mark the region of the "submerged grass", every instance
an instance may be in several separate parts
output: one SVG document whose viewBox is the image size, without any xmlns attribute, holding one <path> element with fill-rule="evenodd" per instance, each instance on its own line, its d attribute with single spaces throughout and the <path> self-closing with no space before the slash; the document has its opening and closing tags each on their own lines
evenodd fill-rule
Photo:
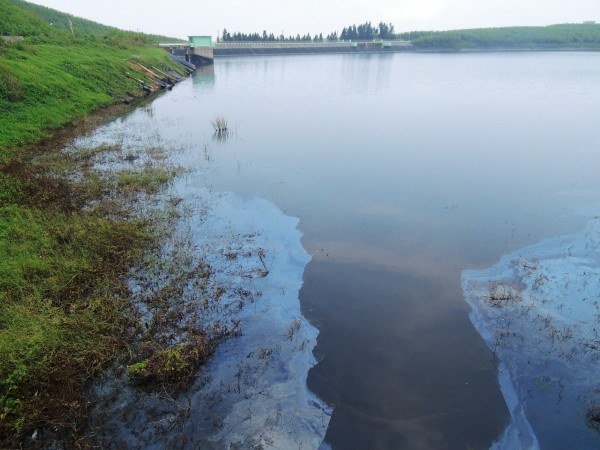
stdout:
<svg viewBox="0 0 600 450">
<path fill-rule="evenodd" d="M 107 365 L 124 346 L 128 323 L 126 311 L 128 292 L 121 278 L 153 240 L 147 222 L 140 217 L 133 217 L 125 203 L 95 196 L 91 192 L 113 192 L 117 176 L 99 178 L 85 175 L 76 182 L 67 180 L 48 170 L 48 163 L 32 163 L 26 166 L 30 171 L 25 178 L 19 163 L 2 165 L 2 177 L 14 187 L 11 203 L 4 199 L 0 206 L 0 444 L 7 447 L 16 446 L 23 433 L 44 425 L 75 430 L 78 418 L 85 414 L 86 406 L 82 396 L 85 383 Z M 64 153 L 57 154 L 50 161 L 69 159 Z M 96 200 L 95 207 L 81 208 L 92 199 Z M 89 183 L 102 184 L 102 189 L 90 189 Z"/>
<path fill-rule="evenodd" d="M 159 188 L 172 179 L 176 172 L 174 169 L 168 169 L 161 167 L 149 166 L 142 172 L 131 170 L 126 170 L 119 172 L 117 182 L 120 189 L 127 192 L 132 192 L 144 191 L 148 193 L 155 193 Z"/>
<path fill-rule="evenodd" d="M 173 382 L 182 383 L 189 381 L 195 374 L 198 366 L 205 362 L 215 349 L 212 341 L 200 331 L 190 333 L 185 343 L 181 343 L 165 348 L 161 348 L 156 345 L 147 345 L 143 348 L 138 349 L 138 358 L 143 354 L 143 359 L 127 366 L 129 376 L 137 383 L 144 386 L 155 386 Z"/>
</svg>

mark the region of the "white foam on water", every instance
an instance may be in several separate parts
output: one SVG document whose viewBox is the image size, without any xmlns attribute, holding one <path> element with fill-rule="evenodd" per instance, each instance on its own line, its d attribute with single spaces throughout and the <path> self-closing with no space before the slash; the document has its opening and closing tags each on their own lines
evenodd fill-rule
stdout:
<svg viewBox="0 0 600 450">
<path fill-rule="evenodd" d="M 465 270 L 462 275 L 462 284 L 466 300 L 472 308 L 471 321 L 499 360 L 499 382 L 511 416 L 511 421 L 504 433 L 492 448 L 496 449 L 599 448 L 600 435 L 587 419 L 589 409 L 600 404 L 600 261 L 600 221 L 591 221 L 583 232 L 549 239 L 506 255 L 494 267 L 477 270 Z"/>
<path fill-rule="evenodd" d="M 308 371 L 316 362 L 312 353 L 319 332 L 301 314 L 299 296 L 305 266 L 311 259 L 301 244 L 301 234 L 297 227 L 298 219 L 284 215 L 274 204 L 260 198 L 244 199 L 229 193 L 212 194 L 202 190 L 198 198 L 211 198 L 210 213 L 192 225 L 205 255 L 224 285 L 237 286 L 261 294 L 235 313 L 235 320 L 241 321 L 242 336 L 225 342 L 213 360 L 205 369 L 202 385 L 192 400 L 192 404 L 205 404 L 209 411 L 192 410 L 192 420 L 200 420 L 207 413 L 213 416 L 223 413 L 219 429 L 209 439 L 216 447 L 225 448 L 236 445 L 245 448 L 258 447 L 316 449 L 323 441 L 331 413 L 330 409 L 308 390 L 306 382 Z M 187 198 L 194 197 L 179 187 L 176 191 Z M 226 256 L 233 254 L 241 255 L 234 260 Z"/>
</svg>

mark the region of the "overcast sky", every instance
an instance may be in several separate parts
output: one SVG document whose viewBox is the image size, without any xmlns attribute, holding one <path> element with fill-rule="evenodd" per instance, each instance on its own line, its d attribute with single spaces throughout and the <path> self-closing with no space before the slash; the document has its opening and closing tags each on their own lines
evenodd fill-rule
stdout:
<svg viewBox="0 0 600 450">
<path fill-rule="evenodd" d="M 146 0 L 107 0 L 97 1 L 75 0 L 29 0 L 35 3 L 70 13 L 74 15 L 124 29 L 184 38 L 190 35 L 210 35 L 215 36 L 225 28 L 229 31 L 253 32 L 265 30 L 277 35 L 282 32 L 286 35 L 339 31 L 345 26 L 370 21 L 375 25 L 381 21 L 394 23 L 396 31 L 433 30 L 520 25 L 545 25 L 559 23 L 574 23 L 591 20 L 600 21 L 600 0 L 211 0 L 171 0 L 167 2 L 154 2 Z"/>
</svg>

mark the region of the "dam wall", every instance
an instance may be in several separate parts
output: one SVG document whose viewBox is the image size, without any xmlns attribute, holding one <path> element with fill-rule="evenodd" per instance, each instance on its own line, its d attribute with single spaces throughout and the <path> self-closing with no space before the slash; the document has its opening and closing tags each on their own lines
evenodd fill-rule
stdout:
<svg viewBox="0 0 600 450">
<path fill-rule="evenodd" d="M 410 42 L 402 41 L 391 42 L 379 41 L 372 42 L 319 42 L 315 43 L 301 42 L 234 42 L 218 43 L 213 49 L 214 57 L 229 56 L 275 55 L 306 54 L 331 53 L 375 53 L 409 51 L 413 48 Z"/>
</svg>

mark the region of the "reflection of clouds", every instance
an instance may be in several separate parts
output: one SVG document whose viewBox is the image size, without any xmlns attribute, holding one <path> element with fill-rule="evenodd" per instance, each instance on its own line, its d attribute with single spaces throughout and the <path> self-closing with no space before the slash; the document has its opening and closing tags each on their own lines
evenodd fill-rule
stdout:
<svg viewBox="0 0 600 450">
<path fill-rule="evenodd" d="M 600 191 L 595 189 L 573 189 L 571 190 L 558 192 L 557 195 L 561 196 L 580 197 L 600 197 Z"/>
<path fill-rule="evenodd" d="M 455 283 L 462 263 L 456 253 L 442 244 L 420 245 L 420 241 L 411 234 L 405 238 L 403 243 L 395 242 L 386 247 L 384 242 L 381 247 L 347 240 L 327 240 L 307 242 L 306 244 L 315 261 L 341 263 L 380 269 L 395 273 L 406 274 L 417 277 L 438 278 Z M 405 249 L 404 253 L 398 249 Z"/>
<path fill-rule="evenodd" d="M 353 207 L 351 216 L 356 224 L 339 225 L 346 234 L 351 227 L 353 231 L 349 236 L 328 232 L 328 236 L 312 241 L 305 239 L 305 244 L 315 260 L 359 265 L 379 268 L 386 271 L 418 277 L 436 278 L 455 283 L 465 263 L 465 253 L 464 240 L 451 239 L 461 228 L 462 219 L 451 210 L 440 205 L 438 209 L 430 210 L 418 210 L 410 206 L 392 202 L 357 202 Z M 341 214 L 349 217 L 349 212 L 339 213 L 337 209 L 333 216 L 327 218 L 325 222 L 340 220 L 333 217 Z M 444 235 L 438 232 L 442 220 L 447 221 Z M 309 230 L 316 226 L 307 219 L 304 226 Z M 327 217 L 324 211 L 319 217 Z M 442 216 L 439 211 L 444 211 Z"/>
<path fill-rule="evenodd" d="M 388 418 L 368 413 L 345 403 L 337 403 L 335 415 L 344 416 L 341 420 L 362 424 L 368 430 L 381 430 L 381 436 L 386 436 L 387 440 L 378 441 L 378 435 L 373 435 L 370 440 L 371 448 L 395 448 L 389 446 L 389 436 L 397 436 L 396 442 L 402 442 L 401 448 L 407 448 L 417 450 L 429 450 L 433 448 L 448 448 L 448 436 L 439 430 L 443 429 L 443 424 L 456 423 L 471 420 L 475 421 L 478 413 L 476 408 L 470 406 L 451 408 L 435 413 L 419 413 L 415 411 L 404 411 L 401 418 Z M 411 396 L 411 390 L 408 386 L 405 392 L 407 396 Z"/>
<path fill-rule="evenodd" d="M 415 216 L 414 211 L 396 204 L 367 204 L 357 207 L 357 213 L 363 215 L 375 216 L 379 217 L 384 216 L 399 216 L 406 217 Z"/>
</svg>

